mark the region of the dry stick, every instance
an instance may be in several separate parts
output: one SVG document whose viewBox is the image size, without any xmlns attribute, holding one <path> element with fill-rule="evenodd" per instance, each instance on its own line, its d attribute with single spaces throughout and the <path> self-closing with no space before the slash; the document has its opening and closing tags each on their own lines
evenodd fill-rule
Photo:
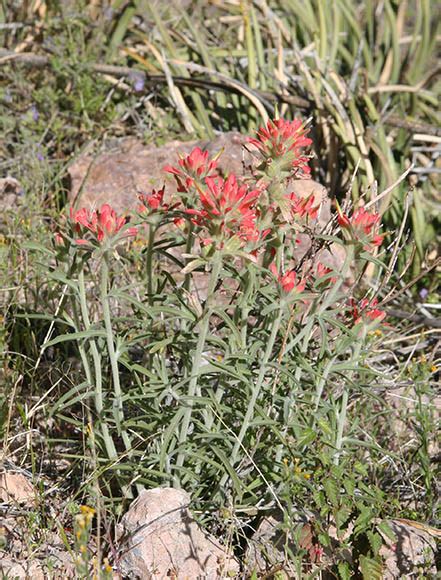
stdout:
<svg viewBox="0 0 441 580">
<path fill-rule="evenodd" d="M 381 307 L 388 303 L 392 300 L 394 300 L 413 286 L 422 278 L 432 270 L 441 264 L 441 257 L 438 257 L 434 262 L 434 263 L 419 274 L 402 288 L 395 294 L 389 293 L 387 297 L 379 303 Z"/>
<path fill-rule="evenodd" d="M 441 329 L 441 318 L 432 318 L 427 316 L 409 313 L 402 310 L 388 308 L 387 310 L 388 314 L 396 318 L 408 320 L 414 323 L 423 325 L 423 326 L 437 329 Z"/>
<path fill-rule="evenodd" d="M 409 168 L 401 175 L 399 177 L 395 182 L 388 187 L 380 194 L 373 199 L 364 206 L 364 209 L 367 209 L 378 202 L 379 200 L 383 198 L 388 194 L 403 181 L 406 177 L 412 170 L 414 168 L 414 164 L 411 164 Z"/>
<path fill-rule="evenodd" d="M 380 293 L 382 289 L 387 286 L 394 270 L 395 266 L 397 260 L 400 247 L 400 242 L 403 235 L 404 229 L 406 224 L 412 193 L 408 190 L 405 200 L 404 208 L 404 212 L 399 232 L 395 242 L 391 258 L 389 264 L 387 268 L 386 275 L 383 280 L 377 292 Z"/>
<path fill-rule="evenodd" d="M 19 384 L 23 379 L 24 375 L 20 374 L 14 384 L 11 395 L 10 399 L 9 404 L 8 414 L 6 422 L 6 427 L 4 431 L 3 454 L 5 458 L 8 445 L 8 441 L 11 421 L 14 408 L 14 401 L 17 389 Z"/>
<path fill-rule="evenodd" d="M 210 89 L 222 91 L 232 91 L 243 95 L 245 90 L 249 94 L 254 96 L 267 106 L 277 102 L 286 103 L 301 109 L 308 110 L 313 106 L 313 102 L 296 95 L 284 95 L 251 89 L 244 84 L 234 79 L 229 79 L 232 83 L 227 86 L 225 82 L 215 82 L 205 78 L 187 78 L 174 76 L 173 81 L 176 85 Z M 153 86 L 160 84 L 167 84 L 166 76 L 162 74 L 152 74 L 130 67 L 95 63 L 88 66 L 92 72 L 119 77 L 130 76 L 138 76 L 144 80 L 146 85 Z M 411 132 L 424 133 L 428 135 L 441 136 L 441 127 L 431 125 L 421 122 L 407 119 L 403 119 L 401 115 L 389 114 L 381 121 L 386 125 L 397 128 L 401 128 Z M 0 48 L 0 66 L 15 61 L 28 66 L 39 67 L 50 66 L 51 62 L 49 57 L 28 52 L 24 53 L 16 53 Z M 220 72 L 215 74 L 220 78 Z"/>
<path fill-rule="evenodd" d="M 159 52 L 155 46 L 147 41 L 145 41 L 152 52 L 162 67 L 170 94 L 175 104 L 176 108 L 182 119 L 184 127 L 188 133 L 194 133 L 195 131 L 189 114 L 187 111 L 187 107 L 183 97 L 179 89 L 175 85 L 172 74 L 168 65 L 168 60 L 161 54 Z"/>
</svg>

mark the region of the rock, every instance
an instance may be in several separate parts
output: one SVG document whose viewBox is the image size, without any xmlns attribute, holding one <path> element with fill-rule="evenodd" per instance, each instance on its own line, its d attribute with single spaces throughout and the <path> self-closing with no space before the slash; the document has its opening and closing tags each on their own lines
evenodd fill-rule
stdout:
<svg viewBox="0 0 441 580">
<path fill-rule="evenodd" d="M 265 573 L 274 567 L 286 564 L 286 556 L 287 534 L 281 530 L 280 526 L 281 522 L 280 518 L 272 515 L 268 515 L 263 518 L 251 539 L 245 556 L 246 568 L 252 572 Z M 297 547 L 289 540 L 288 548 L 295 551 Z"/>
<path fill-rule="evenodd" d="M 30 559 L 16 560 L 4 555 L 0 551 L 0 573 L 6 578 L 27 580 L 31 578 L 34 580 L 60 579 L 67 580 L 78 578 L 74 567 L 67 552 L 54 553 L 53 551 L 41 560 L 35 559 Z"/>
<path fill-rule="evenodd" d="M 435 556 L 436 554 L 436 542 L 429 528 L 415 522 L 404 520 L 389 520 L 389 525 L 396 536 L 396 543 L 383 534 L 383 538 L 385 543 L 381 549 L 380 554 L 384 560 L 383 580 L 394 580 L 398 578 L 435 578 L 436 574 Z M 438 533 L 438 529 L 433 531 Z"/>
<path fill-rule="evenodd" d="M 21 185 L 15 178 L 8 176 L 4 178 L 0 178 L 0 229 L 3 230 L 5 225 L 7 222 L 7 213 L 12 211 L 16 212 L 21 200 L 22 200 L 24 193 L 23 187 Z"/>
<path fill-rule="evenodd" d="M 25 579 L 31 578 L 34 580 L 45 580 L 46 577 L 43 568 L 40 563 L 35 560 L 28 562 L 19 562 L 7 557 L 1 558 L 0 565 L 0 571 L 6 578 Z"/>
<path fill-rule="evenodd" d="M 185 142 L 174 140 L 160 147 L 153 145 L 146 146 L 138 140 L 133 138 L 124 139 L 113 149 L 95 157 L 89 154 L 81 156 L 68 170 L 71 182 L 70 199 L 77 199 L 77 205 L 87 207 L 109 203 L 119 212 L 136 207 L 138 191 L 149 192 L 153 188 L 160 188 L 165 184 L 167 193 L 174 184 L 174 180 L 164 174 L 163 167 L 168 164 L 175 165 L 181 156 L 188 155 L 193 148 L 198 146 L 209 151 L 210 155 L 214 155 L 223 149 L 223 153 L 218 160 L 221 173 L 230 173 L 243 174 L 243 161 L 249 164 L 252 159 L 250 154 L 245 154 L 242 145 L 247 138 L 236 132 L 221 133 L 212 141 L 197 141 Z"/>
<path fill-rule="evenodd" d="M 417 431 L 418 427 L 418 423 L 416 419 L 417 406 L 420 404 L 426 408 L 426 412 L 432 416 L 433 424 L 436 425 L 441 417 L 441 395 L 435 392 L 433 394 L 417 392 L 423 389 L 412 382 L 405 386 L 389 389 L 385 394 L 385 402 L 388 412 L 386 421 L 383 429 L 394 436 L 390 436 L 390 447 L 392 451 L 397 451 L 401 450 L 403 445 L 408 449 L 413 449 L 419 445 L 420 438 Z M 428 451 L 430 457 L 436 457 L 440 452 L 440 439 L 434 436 L 429 442 Z M 421 399 L 419 403 L 419 396 Z"/>
<path fill-rule="evenodd" d="M 281 574 L 285 574 L 287 579 L 295 577 L 295 568 L 289 560 L 289 553 L 296 554 L 300 548 L 310 551 L 312 557 L 314 549 L 314 540 L 306 516 L 296 511 L 293 515 L 293 520 L 289 530 L 284 523 L 284 515 L 279 509 L 263 517 L 249 543 L 245 556 L 246 570 L 267 576 L 272 570 L 277 570 Z"/>
<path fill-rule="evenodd" d="M 0 474 L 0 500 L 5 503 L 26 503 L 34 500 L 35 496 L 35 490 L 27 478 L 20 473 L 6 471 Z"/>
<path fill-rule="evenodd" d="M 178 580 L 203 578 L 209 580 L 235 576 L 239 570 L 238 562 L 211 536 L 202 530 L 189 513 L 188 506 L 190 499 L 185 491 L 169 488 L 158 488 L 151 490 L 143 490 L 123 517 L 117 531 L 119 541 L 120 567 L 124 576 L 130 579 L 152 580 L 172 577 Z"/>
</svg>

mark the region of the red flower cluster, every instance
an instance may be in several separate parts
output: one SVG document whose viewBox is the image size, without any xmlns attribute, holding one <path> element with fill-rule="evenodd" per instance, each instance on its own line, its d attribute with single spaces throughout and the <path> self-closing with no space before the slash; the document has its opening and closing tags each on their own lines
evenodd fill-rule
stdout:
<svg viewBox="0 0 441 580">
<path fill-rule="evenodd" d="M 74 225 L 75 231 L 79 234 L 83 233 L 83 229 L 89 230 L 95 237 L 98 243 L 103 242 L 106 238 L 110 238 L 118 234 L 126 223 L 126 218 L 122 216 L 118 217 L 114 209 L 109 204 L 103 204 L 99 210 L 90 211 L 85 208 L 75 211 L 71 206 L 70 211 L 70 218 Z M 129 228 L 124 232 L 126 237 L 136 235 L 138 229 L 134 228 Z M 87 239 L 81 238 L 76 240 L 77 244 L 81 245 L 90 244 Z"/>
<path fill-rule="evenodd" d="M 355 301 L 351 299 L 350 307 L 351 305 L 351 315 L 355 325 L 361 322 L 370 323 L 375 321 L 380 322 L 386 317 L 386 312 L 379 309 L 375 308 L 378 303 L 377 298 L 370 301 L 366 297 L 360 301 L 358 306 Z"/>
<path fill-rule="evenodd" d="M 283 274 L 280 274 L 277 269 L 276 265 L 272 263 L 269 268 L 272 273 L 276 278 L 279 284 L 285 293 L 288 294 L 292 292 L 297 293 L 303 292 L 306 286 L 306 280 L 303 278 L 298 281 L 296 271 L 292 269 Z"/>
<path fill-rule="evenodd" d="M 293 216 L 298 216 L 302 218 L 307 215 L 312 219 L 316 219 L 317 217 L 320 204 L 314 205 L 315 198 L 313 194 L 312 194 L 305 198 L 298 197 L 295 193 L 291 193 L 286 197 L 289 199 L 291 207 L 291 212 Z"/>
<path fill-rule="evenodd" d="M 312 144 L 312 140 L 306 136 L 308 132 L 304 127 L 302 122 L 299 120 L 290 121 L 282 119 L 269 120 L 267 126 L 259 129 L 256 138 L 249 138 L 248 141 L 259 149 L 261 153 L 266 160 L 282 160 L 282 169 L 294 169 L 306 175 L 310 175 L 309 158 L 302 150 Z"/>
<path fill-rule="evenodd" d="M 202 209 L 188 208 L 185 213 L 192 216 L 193 224 L 206 230 L 209 236 L 203 240 L 205 244 L 211 243 L 215 237 L 231 237 L 235 235 L 244 242 L 256 242 L 259 238 L 256 222 L 257 218 L 256 203 L 261 191 L 257 190 L 249 191 L 247 185 L 238 183 L 235 175 L 231 175 L 225 180 L 220 177 L 205 177 L 206 189 L 198 188 L 199 194 L 199 199 Z"/>
<path fill-rule="evenodd" d="M 141 213 L 149 213 L 157 211 L 167 211 L 174 208 L 170 208 L 169 204 L 165 204 L 163 201 L 165 191 L 165 187 L 162 187 L 162 189 L 158 190 L 153 189 L 151 194 L 146 194 L 142 193 L 137 196 L 141 204 L 138 207 L 138 211 Z"/>
<path fill-rule="evenodd" d="M 178 163 L 182 169 L 177 168 L 170 165 L 164 166 L 164 171 L 173 174 L 178 185 L 177 192 L 186 192 L 194 185 L 195 181 L 202 182 L 205 177 L 216 177 L 216 171 L 217 163 L 214 159 L 210 159 L 208 151 L 202 151 L 199 147 L 195 147 L 188 156 L 181 158 Z"/>
<path fill-rule="evenodd" d="M 322 285 L 327 284 L 335 284 L 338 279 L 335 277 L 329 277 L 328 275 L 334 271 L 331 268 L 327 267 L 320 262 L 318 262 L 316 268 L 315 276 L 318 284 Z"/>
<path fill-rule="evenodd" d="M 381 217 L 379 214 L 369 212 L 362 207 L 357 209 L 350 218 L 338 208 L 338 222 L 341 227 L 351 233 L 355 239 L 367 244 L 367 249 L 371 246 L 381 246 L 384 236 L 385 235 L 376 234 L 375 231 L 378 227 L 380 223 Z"/>
</svg>

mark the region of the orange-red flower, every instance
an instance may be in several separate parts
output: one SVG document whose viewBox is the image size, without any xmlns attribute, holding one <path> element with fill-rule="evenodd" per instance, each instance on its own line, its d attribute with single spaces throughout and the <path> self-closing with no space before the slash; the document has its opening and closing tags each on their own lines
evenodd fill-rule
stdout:
<svg viewBox="0 0 441 580">
<path fill-rule="evenodd" d="M 165 186 L 158 190 L 153 189 L 151 194 L 140 193 L 138 196 L 140 203 L 137 210 L 141 213 L 164 212 L 175 209 L 179 204 L 175 204 L 171 206 L 167 203 L 164 203 Z"/>
<path fill-rule="evenodd" d="M 55 232 L 54 237 L 55 245 L 58 246 L 64 246 L 64 240 L 63 236 L 59 231 Z"/>
<path fill-rule="evenodd" d="M 355 325 L 361 322 L 369 323 L 375 321 L 379 322 L 383 321 L 387 313 L 375 307 L 378 303 L 378 301 L 376 298 L 371 301 L 367 298 L 363 298 L 358 305 L 355 300 L 351 300 L 351 315 L 353 319 Z"/>
<path fill-rule="evenodd" d="M 269 120 L 266 127 L 261 127 L 257 133 L 256 138 L 249 138 L 248 141 L 258 148 L 263 156 L 267 160 L 284 160 L 283 168 L 289 168 L 294 169 L 308 175 L 310 173 L 309 158 L 303 151 L 305 147 L 309 147 L 312 143 L 312 140 L 306 136 L 308 131 L 300 120 L 296 119 L 292 121 L 281 119 Z"/>
<path fill-rule="evenodd" d="M 199 201 L 202 209 L 192 208 L 187 209 L 186 213 L 192 216 L 192 221 L 198 226 L 207 230 L 209 236 L 205 242 L 210 242 L 215 238 L 237 236 L 244 241 L 257 241 L 259 234 L 257 227 L 257 212 L 255 206 L 261 190 L 248 190 L 247 184 L 239 184 L 235 176 L 231 175 L 225 180 L 220 177 L 207 177 L 205 181 L 206 189 L 199 188 Z"/>
<path fill-rule="evenodd" d="M 90 231 L 99 243 L 118 234 L 126 223 L 126 218 L 122 216 L 118 217 L 114 209 L 109 204 L 103 204 L 99 210 L 90 211 L 85 208 L 75 211 L 71 206 L 70 211 L 70 218 L 74 225 L 74 229 L 78 234 L 83 233 L 83 229 Z M 125 236 L 131 236 L 136 235 L 138 229 L 134 228 L 129 228 L 124 232 Z M 87 239 L 81 238 L 76 240 L 77 245 L 84 245 L 89 243 Z"/>
<path fill-rule="evenodd" d="M 276 278 L 284 292 L 288 294 L 292 292 L 296 293 L 300 293 L 304 291 L 306 284 L 306 280 L 303 278 L 298 280 L 296 271 L 292 269 L 283 274 L 280 274 L 277 269 L 276 265 L 272 263 L 269 268 L 272 273 Z"/>
<path fill-rule="evenodd" d="M 312 219 L 317 219 L 318 211 L 321 203 L 314 205 L 315 199 L 313 194 L 310 195 L 304 198 L 299 197 L 294 193 L 292 193 L 287 195 L 291 205 L 291 212 L 294 216 L 298 216 L 302 218 L 307 215 Z"/>
<path fill-rule="evenodd" d="M 174 175 L 177 183 L 179 192 L 187 192 L 194 184 L 196 180 L 200 182 L 207 177 L 214 177 L 216 174 L 215 170 L 217 166 L 216 160 L 210 159 L 208 151 L 204 151 L 197 147 L 192 150 L 188 156 L 181 158 L 178 162 L 181 168 L 179 168 L 169 165 L 165 166 L 163 170 Z"/>
<path fill-rule="evenodd" d="M 373 246 L 380 246 L 385 235 L 375 233 L 379 226 L 381 217 L 378 213 L 368 211 L 362 207 L 358 208 L 350 217 L 347 215 L 338 207 L 338 222 L 342 229 L 350 231 L 354 238 L 362 242 L 366 243 L 366 248 Z"/>
<path fill-rule="evenodd" d="M 320 262 L 318 262 L 316 268 L 315 276 L 317 283 L 321 285 L 326 284 L 335 284 L 337 278 L 328 276 L 330 274 L 334 271 L 331 268 L 327 267 Z"/>
</svg>

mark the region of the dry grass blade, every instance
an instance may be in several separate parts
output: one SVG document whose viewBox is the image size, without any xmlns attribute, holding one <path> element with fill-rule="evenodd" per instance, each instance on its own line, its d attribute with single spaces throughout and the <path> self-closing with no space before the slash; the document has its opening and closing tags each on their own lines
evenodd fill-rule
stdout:
<svg viewBox="0 0 441 580">
<path fill-rule="evenodd" d="M 259 113 L 264 123 L 268 123 L 269 117 L 264 104 L 269 110 L 273 111 L 273 108 L 271 104 L 258 96 L 255 91 L 254 91 L 238 81 L 227 76 L 220 72 L 208 69 L 201 65 L 194 63 L 190 63 L 174 59 L 169 59 L 170 62 L 194 71 L 206 73 L 217 78 L 223 82 L 228 86 L 234 88 L 245 96 L 254 106 Z"/>
<path fill-rule="evenodd" d="M 166 60 L 159 52 L 154 45 L 145 41 L 157 60 L 161 65 L 165 74 L 171 97 L 175 104 L 177 110 L 180 116 L 186 131 L 191 134 L 195 133 L 194 122 L 195 121 L 193 116 L 189 110 L 181 93 L 174 83 L 172 75 Z"/>
</svg>

